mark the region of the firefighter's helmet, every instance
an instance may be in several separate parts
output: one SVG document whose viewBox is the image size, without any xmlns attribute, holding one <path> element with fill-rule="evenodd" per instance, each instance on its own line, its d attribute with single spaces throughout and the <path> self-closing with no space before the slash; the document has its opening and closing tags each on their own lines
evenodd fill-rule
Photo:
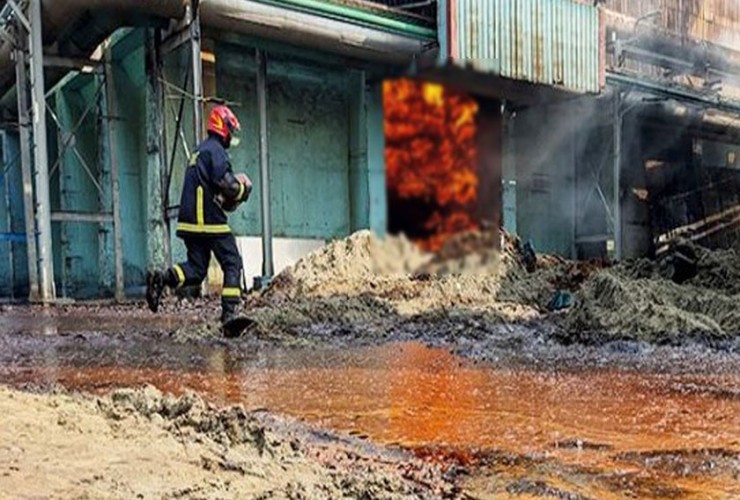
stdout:
<svg viewBox="0 0 740 500">
<path fill-rule="evenodd" d="M 230 145 L 237 146 L 239 139 L 239 133 L 241 130 L 240 124 L 235 114 L 225 105 L 218 105 L 213 108 L 210 114 L 208 122 L 208 131 L 221 137 L 227 147 Z"/>
</svg>

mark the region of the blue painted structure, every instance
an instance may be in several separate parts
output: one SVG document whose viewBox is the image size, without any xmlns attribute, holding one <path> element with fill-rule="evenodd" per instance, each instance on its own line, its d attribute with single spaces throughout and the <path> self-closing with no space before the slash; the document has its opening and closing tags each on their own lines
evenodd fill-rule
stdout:
<svg viewBox="0 0 740 500">
<path fill-rule="evenodd" d="M 18 133 L 12 131 L 0 132 L 0 201 L 0 265 L 0 297 L 13 298 L 22 298 L 28 295 L 28 275 L 24 218 L 23 191 L 20 164 Z"/>
</svg>

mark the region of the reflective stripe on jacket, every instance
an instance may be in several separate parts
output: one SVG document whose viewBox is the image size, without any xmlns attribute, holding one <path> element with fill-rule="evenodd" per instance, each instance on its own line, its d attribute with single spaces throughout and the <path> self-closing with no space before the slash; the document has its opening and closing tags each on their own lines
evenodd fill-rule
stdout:
<svg viewBox="0 0 740 500">
<path fill-rule="evenodd" d="M 229 234 L 231 231 L 227 223 L 227 214 L 213 201 L 218 189 L 217 184 L 231 169 L 228 154 L 217 138 L 209 137 L 200 144 L 192 156 L 188 167 L 186 171 L 179 209 L 177 232 L 177 236 L 208 235 Z"/>
</svg>

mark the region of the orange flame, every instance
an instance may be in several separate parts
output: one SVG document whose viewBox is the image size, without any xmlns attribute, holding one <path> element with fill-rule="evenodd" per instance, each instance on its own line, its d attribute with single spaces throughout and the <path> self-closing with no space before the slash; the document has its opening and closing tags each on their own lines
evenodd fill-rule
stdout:
<svg viewBox="0 0 740 500">
<path fill-rule="evenodd" d="M 476 126 L 477 102 L 468 96 L 435 84 L 402 79 L 384 82 L 387 189 L 400 199 L 421 201 L 434 207 L 425 220 L 419 222 L 429 236 L 416 240 L 426 250 L 438 250 L 450 236 L 462 231 L 474 229 L 478 226 L 474 215 L 478 189 L 476 138 Z"/>
</svg>

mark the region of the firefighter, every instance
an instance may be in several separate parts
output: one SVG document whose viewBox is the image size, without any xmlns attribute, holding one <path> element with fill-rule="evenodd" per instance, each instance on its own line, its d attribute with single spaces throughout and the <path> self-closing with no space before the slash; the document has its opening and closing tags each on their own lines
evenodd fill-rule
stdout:
<svg viewBox="0 0 740 500">
<path fill-rule="evenodd" d="M 184 286 L 200 285 L 206 276 L 212 251 L 223 270 L 222 311 L 221 320 L 223 326 L 238 317 L 242 293 L 242 261 L 235 240 L 227 223 L 227 213 L 232 211 L 248 198 L 252 188 L 251 182 L 245 174 L 233 174 L 227 151 L 229 147 L 238 145 L 240 128 L 239 120 L 227 106 L 219 105 L 212 110 L 208 122 L 208 137 L 198 147 L 191 157 L 185 176 L 178 217 L 177 236 L 183 240 L 187 249 L 187 260 L 164 271 L 153 271 L 148 274 L 146 297 L 149 308 L 156 313 L 165 287 L 174 289 Z"/>
</svg>

